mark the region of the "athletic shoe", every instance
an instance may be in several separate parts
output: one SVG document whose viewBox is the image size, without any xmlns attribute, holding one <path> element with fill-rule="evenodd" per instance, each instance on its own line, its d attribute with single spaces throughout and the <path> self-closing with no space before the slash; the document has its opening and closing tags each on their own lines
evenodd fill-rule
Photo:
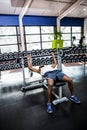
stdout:
<svg viewBox="0 0 87 130">
<path fill-rule="evenodd" d="M 47 113 L 53 113 L 52 104 L 51 103 L 47 103 Z"/>
<path fill-rule="evenodd" d="M 70 100 L 76 103 L 81 103 L 81 102 L 76 96 L 72 96 L 71 95 Z"/>
</svg>

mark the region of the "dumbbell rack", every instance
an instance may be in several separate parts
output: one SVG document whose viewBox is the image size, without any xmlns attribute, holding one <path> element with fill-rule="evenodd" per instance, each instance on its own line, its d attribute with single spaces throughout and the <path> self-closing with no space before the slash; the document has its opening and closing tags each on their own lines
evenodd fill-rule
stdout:
<svg viewBox="0 0 87 130">
<path fill-rule="evenodd" d="M 1 53 L 0 51 L 0 71 L 10 70 L 13 69 L 17 69 L 22 68 L 22 62 L 21 58 L 23 58 L 24 62 L 24 67 L 27 67 L 27 54 L 30 54 L 31 52 L 32 58 L 33 60 L 32 60 L 32 64 L 36 66 L 40 65 L 39 64 L 38 60 L 39 58 L 42 59 L 41 62 L 44 60 L 45 64 L 50 64 L 52 63 L 52 59 L 50 59 L 51 57 L 50 58 L 50 54 L 52 50 L 53 49 L 44 49 L 40 50 L 36 49 L 38 50 L 27 51 L 21 52 L 17 52 Z M 87 47 L 83 46 L 84 47 L 76 47 L 70 48 L 72 47 L 66 48 L 64 48 L 60 50 L 59 50 L 58 54 L 59 53 L 61 60 L 61 61 L 63 64 L 66 63 L 79 62 L 83 62 L 84 64 L 84 73 L 85 71 L 85 64 L 87 61 Z M 54 51 L 56 56 L 57 58 L 57 52 Z M 35 60 L 34 63 L 33 61 L 34 60 Z M 45 57 L 47 58 L 44 58 Z M 36 63 L 38 64 L 35 64 Z"/>
</svg>

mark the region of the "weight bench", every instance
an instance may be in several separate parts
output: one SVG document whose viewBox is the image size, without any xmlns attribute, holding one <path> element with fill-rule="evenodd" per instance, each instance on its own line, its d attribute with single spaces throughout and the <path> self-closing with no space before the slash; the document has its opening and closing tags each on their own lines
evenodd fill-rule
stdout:
<svg viewBox="0 0 87 130">
<path fill-rule="evenodd" d="M 59 81 L 55 81 L 54 84 L 55 89 L 57 86 L 58 90 L 58 94 L 56 94 L 53 90 L 52 93 L 54 95 L 56 99 L 51 102 L 55 105 L 56 105 L 56 104 L 64 102 L 64 101 L 68 101 L 68 98 L 67 97 L 63 97 L 62 94 L 62 88 L 65 84 L 66 86 L 66 82 L 58 80 Z M 46 77 L 42 77 L 42 79 L 41 80 L 37 80 L 37 82 L 41 83 L 47 90 L 48 87 L 47 82 L 47 78 Z M 29 87 L 23 87 L 21 88 L 22 92 L 26 92 L 24 91 L 29 90 Z M 30 83 L 34 83 L 32 82 L 34 81 L 30 82 Z M 35 80 L 35 82 L 36 82 L 36 81 Z M 30 88 L 30 90 L 31 90 L 31 89 Z"/>
<path fill-rule="evenodd" d="M 68 101 L 68 98 L 66 97 L 62 97 L 62 87 L 67 83 L 63 81 L 58 81 L 60 80 L 56 81 L 55 80 L 54 86 L 57 87 L 58 87 L 58 94 L 57 94 L 53 91 L 52 90 L 52 94 L 57 98 L 51 102 L 55 105 L 59 103 L 61 103 L 65 101 Z M 42 82 L 45 88 L 47 89 L 48 87 L 46 82 L 44 82 L 44 80 L 48 80 L 43 78 L 43 82 Z"/>
</svg>

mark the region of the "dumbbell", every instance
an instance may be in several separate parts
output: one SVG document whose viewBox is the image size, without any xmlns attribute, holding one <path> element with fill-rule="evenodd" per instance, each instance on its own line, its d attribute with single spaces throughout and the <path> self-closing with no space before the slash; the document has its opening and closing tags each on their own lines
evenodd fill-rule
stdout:
<svg viewBox="0 0 87 130">
<path fill-rule="evenodd" d="M 35 53 L 36 53 L 37 56 L 40 56 L 41 54 L 41 50 L 37 49 Z"/>
<path fill-rule="evenodd" d="M 11 51 L 10 53 L 8 53 L 9 60 L 10 60 L 14 59 L 14 55 Z"/>
<path fill-rule="evenodd" d="M 10 68 L 9 62 L 5 62 L 4 69 L 5 70 L 9 70 Z"/>
<path fill-rule="evenodd" d="M 13 55 L 14 59 L 19 59 L 19 55 L 18 52 L 14 52 Z"/>
<path fill-rule="evenodd" d="M 46 55 L 50 55 L 49 49 L 46 49 L 45 52 Z"/>
<path fill-rule="evenodd" d="M 50 60 L 51 59 L 47 57 L 45 60 L 46 60 L 46 63 L 47 65 L 51 64 Z"/>
<path fill-rule="evenodd" d="M 16 63 L 15 65 L 15 69 L 21 68 L 20 63 Z"/>
<path fill-rule="evenodd" d="M 1 64 L 0 65 L 0 71 L 6 70 L 4 69 L 5 67 L 4 68 L 5 64 L 3 63 Z"/>
<path fill-rule="evenodd" d="M 42 57 L 41 60 L 41 64 L 47 65 L 46 64 L 46 59 Z"/>
<path fill-rule="evenodd" d="M 4 54 L 0 53 L 0 62 L 4 61 L 3 60 L 3 55 Z"/>
<path fill-rule="evenodd" d="M 31 51 L 31 56 L 35 56 L 36 55 L 36 51 L 34 50 Z"/>
<path fill-rule="evenodd" d="M 61 59 L 62 63 L 67 63 L 66 58 L 65 57 L 67 56 L 65 56 Z"/>
<path fill-rule="evenodd" d="M 70 54 L 74 54 L 75 52 L 74 48 L 71 48 L 70 50 Z"/>
<path fill-rule="evenodd" d="M 37 58 L 36 61 L 36 65 L 39 66 L 41 64 L 40 59 L 41 58 Z"/>
<path fill-rule="evenodd" d="M 45 54 L 45 50 L 43 48 L 41 51 L 41 55 L 44 56 Z"/>
<path fill-rule="evenodd" d="M 3 56 L 3 61 L 9 60 L 9 56 L 8 53 L 4 53 Z"/>
<path fill-rule="evenodd" d="M 15 63 L 14 62 L 10 62 L 10 69 L 14 69 L 15 67 Z"/>
</svg>

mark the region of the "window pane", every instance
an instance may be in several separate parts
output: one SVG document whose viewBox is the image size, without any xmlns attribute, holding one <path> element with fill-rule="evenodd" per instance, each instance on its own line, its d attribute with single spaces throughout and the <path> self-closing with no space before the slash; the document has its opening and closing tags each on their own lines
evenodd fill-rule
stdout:
<svg viewBox="0 0 87 130">
<path fill-rule="evenodd" d="M 62 34 L 62 39 L 66 40 L 70 40 L 71 38 L 71 34 Z"/>
<path fill-rule="evenodd" d="M 26 43 L 35 42 L 40 42 L 40 35 L 26 35 Z"/>
<path fill-rule="evenodd" d="M 0 27 L 0 35 L 16 35 L 16 27 Z"/>
<path fill-rule="evenodd" d="M 80 41 L 81 35 L 80 33 L 78 34 L 79 33 L 75 34 L 76 33 L 72 34 L 72 37 L 75 36 L 77 41 L 78 38 Z"/>
<path fill-rule="evenodd" d="M 72 33 L 75 32 L 75 33 L 80 32 L 81 32 L 81 27 L 72 27 Z"/>
<path fill-rule="evenodd" d="M 64 47 L 70 47 L 71 45 L 71 41 L 64 41 L 63 46 Z"/>
<path fill-rule="evenodd" d="M 42 49 L 48 49 L 52 48 L 52 42 L 43 42 L 42 45 Z"/>
<path fill-rule="evenodd" d="M 40 33 L 40 27 L 34 27 L 36 26 L 31 27 L 27 26 L 26 28 L 25 26 L 25 33 L 28 34 L 36 34 Z"/>
<path fill-rule="evenodd" d="M 31 44 L 27 44 L 27 50 L 30 51 L 38 49 L 42 49 L 40 47 L 40 43 L 29 43 Z"/>
<path fill-rule="evenodd" d="M 42 35 L 42 41 L 52 41 L 54 39 L 54 35 Z"/>
<path fill-rule="evenodd" d="M 8 46 L 0 46 L 1 52 L 2 53 L 8 52 L 6 53 L 18 51 L 18 46 L 16 45 L 10 45 Z"/>
<path fill-rule="evenodd" d="M 11 44 L 17 43 L 17 37 L 15 36 L 3 36 L 1 37 L 0 38 L 0 45 Z"/>
<path fill-rule="evenodd" d="M 75 40 L 73 43 L 74 45 L 78 45 L 79 44 L 79 40 Z"/>
<path fill-rule="evenodd" d="M 70 33 L 71 31 L 71 27 L 69 27 L 63 26 L 65 27 L 61 27 L 61 32 L 64 33 Z"/>
<path fill-rule="evenodd" d="M 43 26 L 42 28 L 41 26 L 41 33 L 54 33 L 54 28 L 52 27 L 47 27 Z"/>
</svg>

